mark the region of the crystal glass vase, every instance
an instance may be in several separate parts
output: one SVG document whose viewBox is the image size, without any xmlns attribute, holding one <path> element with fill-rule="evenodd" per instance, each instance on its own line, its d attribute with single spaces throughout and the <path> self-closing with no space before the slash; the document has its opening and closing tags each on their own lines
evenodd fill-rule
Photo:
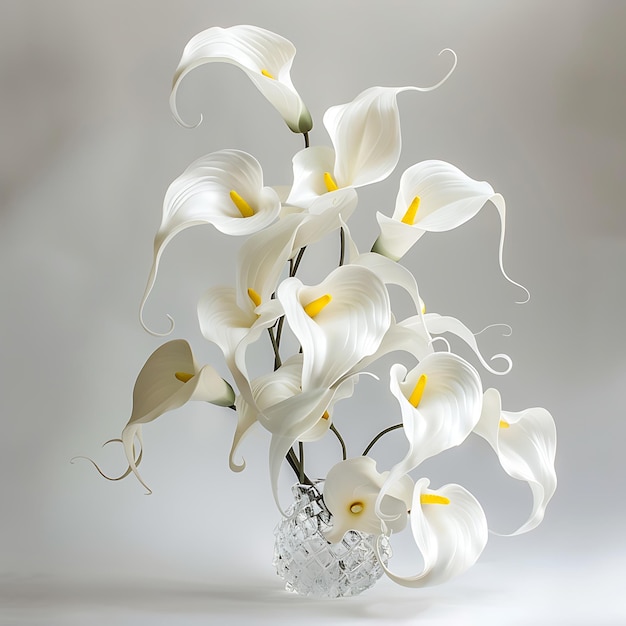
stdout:
<svg viewBox="0 0 626 626">
<path fill-rule="evenodd" d="M 323 533 L 332 526 L 332 517 L 325 505 L 320 490 L 321 481 L 313 485 L 293 485 L 294 502 L 287 510 L 288 517 L 282 519 L 275 529 L 275 545 L 273 562 L 279 575 L 285 582 L 285 589 L 304 595 L 333 598 L 357 595 L 374 585 L 384 572 L 375 552 L 376 536 L 353 530 L 348 531 L 340 543 L 332 544 L 327 541 Z M 385 565 L 391 556 L 391 549 L 387 537 L 381 537 L 381 550 Z"/>
</svg>

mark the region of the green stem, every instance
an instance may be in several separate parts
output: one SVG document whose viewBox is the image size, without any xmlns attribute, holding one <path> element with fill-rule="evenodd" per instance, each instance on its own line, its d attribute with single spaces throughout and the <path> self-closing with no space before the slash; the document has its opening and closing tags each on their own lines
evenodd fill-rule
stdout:
<svg viewBox="0 0 626 626">
<path fill-rule="evenodd" d="M 403 427 L 403 423 L 399 423 L 384 430 L 379 433 L 370 443 L 366 448 L 362 454 L 362 456 L 366 456 L 367 454 L 378 440 L 383 436 L 388 433 Z"/>
<path fill-rule="evenodd" d="M 304 445 L 302 441 L 300 441 L 299 444 L 299 455 L 300 473 L 299 478 L 300 484 L 304 484 Z"/>
<path fill-rule="evenodd" d="M 306 245 L 305 247 L 301 248 L 294 262 L 291 263 L 289 277 L 294 277 L 296 274 L 298 270 L 301 260 L 306 249 Z"/>
<path fill-rule="evenodd" d="M 341 227 L 340 230 L 340 253 L 339 266 L 342 266 L 344 264 L 345 246 L 345 232 L 343 227 Z"/>
<path fill-rule="evenodd" d="M 342 460 L 346 461 L 347 457 L 347 451 L 346 447 L 345 442 L 339 432 L 333 424 L 330 425 L 330 430 L 334 433 L 341 445 L 342 451 Z"/>
<path fill-rule="evenodd" d="M 280 345 L 280 344 L 284 322 L 284 315 L 279 318 L 276 333 L 276 342 L 277 350 L 279 349 Z M 277 364 L 275 360 L 275 370 L 279 368 L 281 364 Z"/>
<path fill-rule="evenodd" d="M 290 448 L 289 452 L 287 453 L 286 458 L 289 464 L 293 470 L 300 484 L 306 484 L 310 485 L 313 484 L 301 467 L 293 448 Z"/>
<path fill-rule="evenodd" d="M 277 370 L 282 364 L 279 352 L 279 343 L 274 336 L 273 327 L 267 329 L 269 334 L 274 352 L 275 357 L 274 366 L 274 370 Z"/>
<path fill-rule="evenodd" d="M 304 135 L 305 148 L 309 148 L 309 134 L 310 133 L 306 132 L 302 134 Z"/>
</svg>

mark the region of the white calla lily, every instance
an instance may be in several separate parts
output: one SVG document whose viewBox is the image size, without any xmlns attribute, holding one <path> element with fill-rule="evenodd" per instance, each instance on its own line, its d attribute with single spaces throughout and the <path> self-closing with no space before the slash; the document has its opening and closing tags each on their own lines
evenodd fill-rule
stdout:
<svg viewBox="0 0 626 626">
<path fill-rule="evenodd" d="M 367 268 L 349 265 L 336 268 L 321 284 L 310 287 L 305 286 L 296 277 L 283 280 L 277 291 L 277 298 L 283 306 L 287 322 L 302 346 L 303 355 L 302 390 L 330 388 L 356 366 L 363 358 L 376 352 L 391 323 L 391 316 L 389 298 L 383 282 Z"/>
<path fill-rule="evenodd" d="M 473 430 L 488 442 L 495 451 L 504 470 L 509 476 L 528 483 L 532 491 L 533 505 L 529 518 L 515 531 L 507 535 L 517 535 L 533 529 L 542 521 L 548 503 L 556 490 L 557 480 L 554 464 L 556 451 L 556 427 L 551 414 L 544 408 L 536 407 L 517 412 L 502 411 L 500 394 L 496 389 L 490 388 L 485 391 L 481 418 Z"/>
<path fill-rule="evenodd" d="M 135 437 L 140 438 L 142 425 L 154 420 L 165 413 L 182 406 L 191 400 L 205 401 L 221 406 L 232 406 L 235 398 L 233 390 L 227 382 L 221 378 L 215 369 L 209 365 L 199 366 L 192 353 L 189 344 L 183 340 L 173 340 L 159 347 L 148 359 L 141 370 L 135 384 L 133 394 L 133 407 L 130 419 L 122 432 L 121 438 L 130 469 L 147 490 L 151 491 L 141 477 L 136 466 L 133 447 Z"/>
<path fill-rule="evenodd" d="M 429 160 L 415 164 L 402 174 L 393 217 L 389 218 L 378 211 L 377 218 L 381 232 L 372 250 L 397 261 L 406 253 L 425 232 L 442 232 L 456 228 L 474 217 L 487 202 L 491 201 L 498 211 L 501 223 L 501 231 L 499 247 L 499 263 L 502 274 L 508 281 L 526 291 L 528 300 L 530 296 L 525 288 L 511 279 L 505 272 L 503 264 L 503 249 L 504 245 L 506 208 L 504 199 L 501 194 L 496 193 L 489 183 L 472 179 L 459 169 L 445 161 Z"/>
<path fill-rule="evenodd" d="M 249 235 L 267 227 L 278 218 L 281 205 L 277 193 L 270 187 L 263 186 L 263 176 L 261 167 L 254 157 L 244 152 L 236 150 L 222 150 L 202 157 L 193 163 L 168 188 L 164 200 L 162 221 L 154 241 L 154 260 L 140 308 L 140 317 L 142 324 L 148 330 L 143 321 L 143 308 L 155 282 L 161 256 L 166 246 L 176 234 L 191 226 L 210 224 L 222 232 L 231 235 Z M 170 317 L 171 326 L 169 333 L 174 326 Z"/>
<path fill-rule="evenodd" d="M 409 450 L 402 460 L 392 467 L 389 477 L 389 484 L 399 476 L 406 474 L 425 460 L 463 442 L 472 431 L 480 417 L 482 405 L 482 384 L 476 370 L 460 356 L 445 352 L 436 352 L 428 355 L 409 372 L 400 364 L 394 364 L 390 371 L 390 390 L 399 402 L 405 434 L 409 443 Z"/>
<path fill-rule="evenodd" d="M 430 87 L 372 87 L 362 92 L 350 103 L 331 107 L 326 112 L 323 120 L 334 148 L 321 146 L 305 149 L 296 154 L 293 159 L 294 183 L 289 199 L 290 204 L 306 207 L 319 195 L 341 188 L 363 186 L 383 180 L 393 171 L 399 159 L 401 148 L 400 122 L 397 95 L 405 91 L 416 91 L 427 92 L 435 89 L 445 82 L 456 66 L 456 55 L 450 50 L 454 57 L 453 66 L 442 80 Z"/>
<path fill-rule="evenodd" d="M 437 490 L 428 490 L 429 480 L 423 477 L 415 485 L 411 508 L 410 519 L 411 530 L 424 561 L 423 571 L 411 576 L 402 576 L 395 574 L 382 562 L 386 574 L 395 582 L 403 586 L 416 588 L 443 583 L 465 571 L 474 564 L 484 549 L 488 538 L 487 522 L 483 509 L 473 495 L 459 485 L 449 484 Z"/>
<path fill-rule="evenodd" d="M 185 47 L 179 64 L 175 72 L 170 100 L 170 107 L 176 119 L 181 125 L 189 127 L 181 118 L 177 109 L 176 99 L 179 86 L 183 78 L 194 68 L 212 62 L 222 62 L 234 65 L 244 71 L 258 89 L 277 110 L 294 133 L 305 133 L 311 130 L 312 124 L 311 116 L 291 81 L 290 72 L 296 49 L 290 41 L 270 31 L 258 27 L 246 25 L 237 25 L 229 28 L 212 27 L 194 36 Z"/>
<path fill-rule="evenodd" d="M 355 530 L 380 536 L 384 529 L 385 534 L 401 531 L 406 525 L 413 491 L 413 482 L 409 476 L 402 476 L 388 488 L 381 502 L 381 508 L 388 517 L 394 520 L 384 525 L 376 513 L 376 501 L 389 472 L 379 473 L 376 468 L 376 462 L 370 457 L 362 456 L 339 462 L 330 469 L 324 482 L 323 494 L 325 503 L 332 515 L 332 528 L 324 534 L 329 542 L 334 543 L 340 542 L 347 531 Z"/>
</svg>

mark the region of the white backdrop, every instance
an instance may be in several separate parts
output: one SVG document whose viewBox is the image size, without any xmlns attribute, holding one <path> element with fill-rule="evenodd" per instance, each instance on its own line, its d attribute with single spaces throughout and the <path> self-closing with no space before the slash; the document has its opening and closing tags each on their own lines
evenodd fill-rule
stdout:
<svg viewBox="0 0 626 626">
<path fill-rule="evenodd" d="M 360 2 L 140 0 L 3 0 L 0 24 L 0 274 L 1 278 L 0 615 L 1 624 L 166 623 L 318 623 L 320 617 L 335 622 L 494 624 L 619 624 L 626 616 L 623 594 L 625 496 L 623 387 L 626 379 L 623 270 L 626 259 L 626 214 L 623 197 L 626 89 L 625 4 L 620 2 L 464 0 Z M 267 477 L 267 434 L 257 430 L 241 448 L 249 467 L 239 476 L 228 471 L 227 457 L 235 421 L 230 410 L 190 405 L 146 427 L 143 475 L 155 492 L 148 498 L 133 477 L 116 484 L 102 480 L 88 463 L 69 464 L 73 455 L 91 455 L 113 474 L 124 465 L 120 449 L 99 444 L 118 435 L 130 414 L 132 385 L 145 359 L 162 342 L 142 331 L 137 317 L 166 186 L 197 156 L 230 146 L 253 153 L 262 163 L 267 184 L 290 184 L 290 159 L 302 144 L 239 70 L 217 64 L 196 70 L 182 84 L 179 107 L 186 119 L 206 118 L 195 131 L 177 127 L 168 110 L 169 85 L 185 42 L 204 27 L 251 23 L 287 36 L 298 49 L 291 77 L 314 117 L 313 144 L 328 143 L 321 119 L 326 107 L 348 101 L 369 85 L 430 85 L 450 67 L 439 51 L 449 46 L 459 55 L 458 69 L 443 87 L 429 94 L 405 93 L 399 97 L 404 144 L 400 164 L 387 181 L 363 192 L 351 228 L 362 250 L 376 238 L 375 211 L 391 212 L 401 171 L 421 159 L 438 158 L 454 163 L 474 178 L 488 180 L 509 204 L 504 266 L 533 293 L 529 304 L 518 306 L 519 293 L 497 271 L 498 218 L 488 207 L 473 221 L 451 233 L 425 236 L 403 261 L 415 272 L 429 310 L 458 317 L 474 330 L 501 321 L 515 329 L 508 339 L 491 330 L 480 337 L 485 353 L 507 352 L 514 360 L 514 370 L 503 379 L 484 373 L 485 386 L 498 385 L 508 410 L 545 405 L 556 419 L 559 436 L 557 467 L 560 484 L 542 527 L 514 540 L 493 536 L 478 566 L 444 588 L 408 591 L 384 581 L 359 599 L 330 603 L 308 601 L 283 592 L 270 564 L 276 513 Z M 204 226 L 184 232 L 168 247 L 146 317 L 151 326 L 164 328 L 166 312 L 177 320 L 174 337 L 188 338 L 201 360 L 228 374 L 217 349 L 202 340 L 195 316 L 196 300 L 209 285 L 232 283 L 237 243 Z M 531 501 L 526 488 L 507 478 L 479 440 L 426 466 L 434 485 L 459 480 L 480 498 L 495 528 L 509 530 L 522 520 Z M 381 400 L 383 387 L 364 381 L 352 404 L 339 405 L 336 420 L 357 454 L 378 429 L 398 419 Z M 324 473 L 338 458 L 335 442 L 310 447 L 311 472 Z M 379 445 L 376 456 L 383 466 L 402 439 L 396 432 Z M 410 571 L 413 554 L 400 542 L 396 558 Z M 318 245 L 315 253 L 335 259 L 335 240 Z M 318 280 L 314 263 L 304 261 L 302 279 Z M 285 498 L 291 478 L 285 470 L 281 485 Z"/>
</svg>

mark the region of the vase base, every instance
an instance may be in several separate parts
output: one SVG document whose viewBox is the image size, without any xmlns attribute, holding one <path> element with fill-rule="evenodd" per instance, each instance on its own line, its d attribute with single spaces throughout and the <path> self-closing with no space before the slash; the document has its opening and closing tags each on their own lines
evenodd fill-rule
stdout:
<svg viewBox="0 0 626 626">
<path fill-rule="evenodd" d="M 293 490 L 295 501 L 287 511 L 288 517 L 280 521 L 275 530 L 276 537 L 273 562 L 279 575 L 285 582 L 285 588 L 300 595 L 331 598 L 354 596 L 373 586 L 385 572 L 376 555 L 375 548 L 376 536 L 352 530 L 346 533 L 341 542 L 330 544 L 323 533 L 331 528 L 331 516 L 324 503 L 322 495 L 316 485 L 294 485 Z M 392 555 L 388 538 L 382 537 L 379 543 L 385 564 Z"/>
</svg>

